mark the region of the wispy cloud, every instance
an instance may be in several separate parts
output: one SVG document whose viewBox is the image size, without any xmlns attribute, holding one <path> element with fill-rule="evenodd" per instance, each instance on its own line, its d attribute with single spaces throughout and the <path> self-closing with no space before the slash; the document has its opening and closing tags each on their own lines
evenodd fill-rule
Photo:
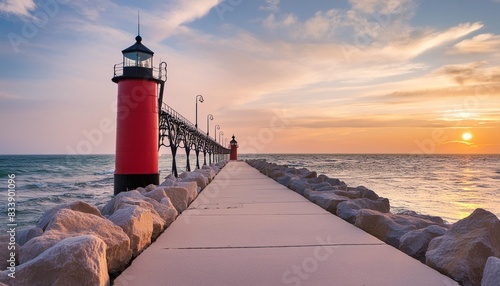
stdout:
<svg viewBox="0 0 500 286">
<path fill-rule="evenodd" d="M 415 1 L 409 0 L 394 0 L 390 1 L 380 0 L 349 0 L 350 4 L 351 4 L 353 9 L 364 13 L 371 14 L 375 13 L 386 14 L 393 14 L 400 13 L 402 10 L 407 8 L 410 3 L 411 5 Z"/>
<path fill-rule="evenodd" d="M 37 6 L 34 0 L 6 0 L 1 2 L 0 3 L 0 12 L 14 15 L 24 17 L 32 17 L 31 13 L 29 12 L 35 10 Z"/>
<path fill-rule="evenodd" d="M 496 35 L 489 33 L 481 34 L 476 36 L 471 39 L 467 39 L 460 42 L 456 44 L 453 48 L 448 51 L 451 54 L 470 54 L 493 53 L 497 53 L 500 49 L 500 35 Z"/>
<path fill-rule="evenodd" d="M 436 74 L 443 74 L 448 76 L 455 80 L 458 84 L 463 85 L 468 82 L 474 84 L 500 84 L 500 68 L 495 66 L 496 67 L 486 67 L 487 62 L 482 61 L 480 62 L 475 62 L 466 64 L 454 65 L 447 65 L 443 67 L 436 71 Z"/>
<path fill-rule="evenodd" d="M 279 8 L 280 0 L 265 0 L 265 5 L 259 7 L 261 10 L 265 10 L 270 11 L 273 13 L 278 12 L 279 10 Z"/>
</svg>

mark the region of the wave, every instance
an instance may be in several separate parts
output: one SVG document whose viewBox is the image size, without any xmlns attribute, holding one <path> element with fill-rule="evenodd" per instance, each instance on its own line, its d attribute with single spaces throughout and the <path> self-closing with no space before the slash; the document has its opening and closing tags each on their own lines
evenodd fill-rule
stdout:
<svg viewBox="0 0 500 286">
<path fill-rule="evenodd" d="M 43 182 L 38 182 L 40 183 L 31 183 L 26 185 L 25 188 L 29 190 L 30 189 L 40 189 L 48 187 L 48 184 Z"/>
<path fill-rule="evenodd" d="M 113 169 L 107 169 L 109 170 L 105 170 L 94 172 L 94 175 L 113 175 L 115 170 Z"/>
</svg>

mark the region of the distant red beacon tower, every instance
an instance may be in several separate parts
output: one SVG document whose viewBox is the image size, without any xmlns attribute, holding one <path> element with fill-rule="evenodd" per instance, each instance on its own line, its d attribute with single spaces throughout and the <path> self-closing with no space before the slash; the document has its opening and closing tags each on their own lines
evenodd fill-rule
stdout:
<svg viewBox="0 0 500 286">
<path fill-rule="evenodd" d="M 230 142 L 231 151 L 230 156 L 230 160 L 237 160 L 237 148 L 239 147 L 236 140 L 235 141 L 235 137 L 233 134 L 232 139 Z"/>
<path fill-rule="evenodd" d="M 112 81 L 118 84 L 117 108 L 116 152 L 114 182 L 114 194 L 131 190 L 151 184 L 159 185 L 158 152 L 158 98 L 158 84 L 165 82 L 159 78 L 155 78 L 153 74 L 153 52 L 141 43 L 142 39 L 139 35 L 135 38 L 136 43 L 122 51 L 123 57 L 123 63 L 115 65 Z"/>
</svg>

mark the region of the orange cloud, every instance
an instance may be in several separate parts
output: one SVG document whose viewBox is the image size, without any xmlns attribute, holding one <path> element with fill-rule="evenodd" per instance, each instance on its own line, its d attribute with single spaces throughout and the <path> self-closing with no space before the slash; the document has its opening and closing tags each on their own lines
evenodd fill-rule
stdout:
<svg viewBox="0 0 500 286">
<path fill-rule="evenodd" d="M 476 36 L 471 39 L 467 39 L 460 42 L 456 44 L 453 48 L 448 51 L 448 53 L 453 54 L 471 54 L 492 53 L 496 53 L 500 48 L 500 36 L 489 33 L 481 34 Z"/>
</svg>

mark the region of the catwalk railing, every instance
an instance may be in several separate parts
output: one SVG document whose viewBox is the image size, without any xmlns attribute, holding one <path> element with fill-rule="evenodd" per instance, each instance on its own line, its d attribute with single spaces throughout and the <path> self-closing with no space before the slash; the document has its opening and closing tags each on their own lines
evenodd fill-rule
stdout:
<svg viewBox="0 0 500 286">
<path fill-rule="evenodd" d="M 186 166 L 186 171 L 191 171 L 190 160 L 190 152 L 194 149 L 196 156 L 196 168 L 200 168 L 199 155 L 203 152 L 203 164 L 207 166 L 207 154 L 208 156 L 208 164 L 212 164 L 212 162 L 217 162 L 223 160 L 227 154 L 231 151 L 220 144 L 199 129 L 182 115 L 167 105 L 163 103 L 159 116 L 159 147 L 163 146 L 170 147 L 172 156 L 172 174 L 177 177 L 178 175 L 176 159 L 178 148 L 184 148 L 187 157 Z"/>
</svg>

